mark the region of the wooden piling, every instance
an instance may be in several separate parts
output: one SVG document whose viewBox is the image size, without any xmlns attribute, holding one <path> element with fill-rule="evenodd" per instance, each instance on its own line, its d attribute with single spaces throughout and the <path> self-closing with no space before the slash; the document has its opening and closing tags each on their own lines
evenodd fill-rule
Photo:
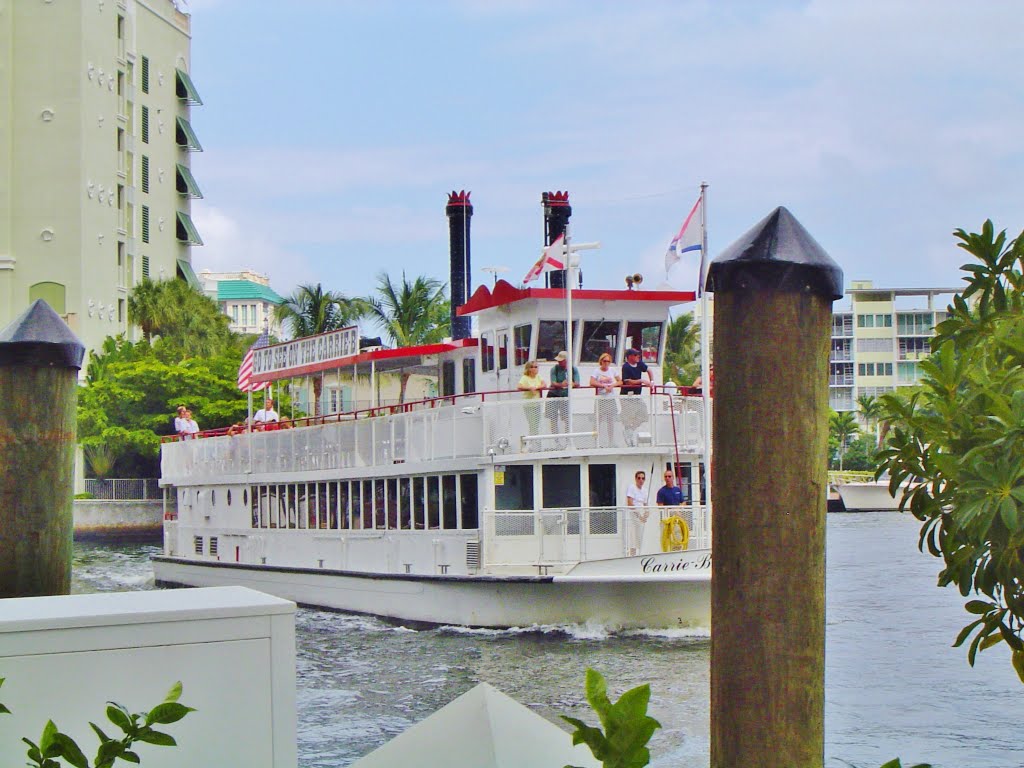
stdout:
<svg viewBox="0 0 1024 768">
<path fill-rule="evenodd" d="M 711 263 L 707 289 L 714 292 L 714 391 L 712 496 L 714 500 L 711 668 L 711 768 L 821 768 L 824 757 L 825 530 L 827 470 L 828 380 L 832 301 L 842 297 L 842 271 L 785 208 L 778 208 Z"/>
<path fill-rule="evenodd" d="M 77 375 L 84 356 L 84 347 L 58 315 L 40 299 L 0 333 L 0 598 L 64 594 L 70 592 L 73 526 L 72 516 L 74 453 L 76 435 Z"/>
</svg>

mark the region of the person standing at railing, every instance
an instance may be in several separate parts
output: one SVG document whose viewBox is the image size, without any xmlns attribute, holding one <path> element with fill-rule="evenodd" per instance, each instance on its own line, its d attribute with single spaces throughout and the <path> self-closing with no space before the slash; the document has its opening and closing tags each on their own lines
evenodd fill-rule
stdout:
<svg viewBox="0 0 1024 768">
<path fill-rule="evenodd" d="M 185 438 L 193 438 L 200 430 L 200 429 L 191 412 L 187 408 L 184 412 L 184 417 L 182 420 Z"/>
<path fill-rule="evenodd" d="M 641 359 L 640 352 L 634 348 L 629 348 L 626 353 L 626 361 L 622 367 L 621 379 L 622 383 L 620 391 L 622 395 L 633 396 L 623 399 L 623 408 L 622 417 L 627 445 L 635 447 L 637 443 L 637 429 L 648 421 L 648 413 L 646 404 L 640 396 L 644 387 L 649 387 L 654 383 L 647 365 Z"/>
<path fill-rule="evenodd" d="M 675 484 L 675 473 L 671 470 L 666 470 L 664 474 L 665 485 L 659 489 L 656 498 L 656 502 L 658 506 L 664 506 L 677 507 L 682 505 L 684 500 L 682 489 Z"/>
<path fill-rule="evenodd" d="M 260 424 L 265 425 L 271 423 L 277 423 L 280 417 L 273 407 L 273 398 L 266 398 L 264 407 L 259 410 L 254 414 L 253 419 L 254 424 Z"/>
<path fill-rule="evenodd" d="M 188 426 L 186 417 L 187 409 L 185 405 L 179 405 L 176 410 L 176 416 L 174 419 L 174 431 L 179 437 L 184 438 L 188 436 L 187 426 Z"/>
<path fill-rule="evenodd" d="M 551 423 L 551 433 L 568 432 L 568 388 L 580 387 L 580 376 L 577 367 L 572 365 L 571 384 L 568 363 L 568 357 L 566 351 L 560 351 L 555 358 L 556 364 L 552 367 L 550 376 L 551 382 L 546 405 L 546 414 Z M 565 448 L 567 444 L 563 439 L 557 447 Z"/>
<path fill-rule="evenodd" d="M 530 434 L 537 434 L 539 426 L 541 400 L 543 391 L 546 387 L 546 383 L 539 373 L 539 367 L 537 361 L 528 361 L 525 366 L 524 373 L 517 385 L 517 389 L 523 392 L 526 402 L 524 408 L 529 427 Z"/>
<path fill-rule="evenodd" d="M 626 491 L 626 503 L 628 508 L 628 528 L 629 538 L 627 551 L 630 556 L 642 553 L 643 535 L 649 514 L 647 507 L 649 491 L 645 486 L 646 474 L 642 470 L 635 473 L 634 482 L 629 485 Z"/>
<path fill-rule="evenodd" d="M 598 436 L 597 447 L 609 447 L 613 445 L 615 424 L 618 416 L 618 406 L 614 396 L 616 386 L 622 385 L 622 380 L 617 369 L 611 365 L 613 359 L 609 353 L 605 352 L 598 357 L 598 367 L 592 374 L 590 378 L 590 386 L 594 387 L 596 392 L 595 405 Z"/>
</svg>

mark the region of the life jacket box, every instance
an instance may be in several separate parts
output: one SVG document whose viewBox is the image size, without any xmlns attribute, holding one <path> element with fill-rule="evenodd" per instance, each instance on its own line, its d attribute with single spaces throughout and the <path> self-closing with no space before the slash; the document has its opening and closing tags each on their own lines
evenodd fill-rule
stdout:
<svg viewBox="0 0 1024 768">
<path fill-rule="evenodd" d="M 121 733 L 104 715 L 108 701 L 118 702 L 132 712 L 147 711 L 162 701 L 176 680 L 184 684 L 180 702 L 198 710 L 176 723 L 159 727 L 176 738 L 176 748 L 137 743 L 135 747 L 147 768 L 178 768 L 186 766 L 296 767 L 296 721 L 294 603 L 242 587 L 205 588 L 0 599 L 0 677 L 5 677 L 0 699 L 13 713 L 0 717 L 0 755 L 24 754 L 21 736 L 37 741 L 49 718 L 89 755 L 94 755 L 99 741 L 88 724 L 91 720 L 112 737 Z"/>
</svg>

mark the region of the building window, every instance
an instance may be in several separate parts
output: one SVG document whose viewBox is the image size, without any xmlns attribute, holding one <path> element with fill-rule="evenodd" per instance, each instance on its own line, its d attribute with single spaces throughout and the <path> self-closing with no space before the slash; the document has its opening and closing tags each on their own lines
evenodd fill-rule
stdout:
<svg viewBox="0 0 1024 768">
<path fill-rule="evenodd" d="M 141 108 L 141 135 L 143 143 L 149 143 L 149 108 L 144 105 Z"/>
<path fill-rule="evenodd" d="M 143 56 L 141 60 L 142 74 L 141 73 L 142 82 L 141 87 L 143 93 L 149 93 L 149 57 Z"/>
<path fill-rule="evenodd" d="M 142 208 L 142 243 L 150 243 L 150 217 L 149 206 L 143 205 Z"/>
<path fill-rule="evenodd" d="M 874 327 L 874 315 L 866 314 L 857 314 L 857 326 L 861 328 L 869 328 Z"/>
<path fill-rule="evenodd" d="M 142 275 L 143 279 L 148 279 L 150 276 L 150 261 L 148 255 L 142 255 Z"/>
<path fill-rule="evenodd" d="M 237 304 L 231 305 L 230 309 L 230 313 L 233 323 L 236 324 L 238 323 L 238 306 Z"/>
<path fill-rule="evenodd" d="M 145 155 L 142 155 L 141 160 L 141 185 L 143 193 L 149 193 L 149 157 Z"/>
<path fill-rule="evenodd" d="M 125 321 L 125 299 L 118 299 L 118 323 L 122 325 Z"/>
<path fill-rule="evenodd" d="M 892 314 L 876 314 L 875 317 L 875 327 L 892 327 Z"/>
</svg>

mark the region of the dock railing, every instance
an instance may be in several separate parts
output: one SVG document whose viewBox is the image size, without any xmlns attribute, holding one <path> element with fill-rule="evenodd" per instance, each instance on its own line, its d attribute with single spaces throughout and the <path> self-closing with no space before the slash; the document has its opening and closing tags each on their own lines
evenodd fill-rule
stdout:
<svg viewBox="0 0 1024 768">
<path fill-rule="evenodd" d="M 160 500 L 162 496 L 158 478 L 84 478 L 84 491 L 96 500 Z"/>
</svg>

